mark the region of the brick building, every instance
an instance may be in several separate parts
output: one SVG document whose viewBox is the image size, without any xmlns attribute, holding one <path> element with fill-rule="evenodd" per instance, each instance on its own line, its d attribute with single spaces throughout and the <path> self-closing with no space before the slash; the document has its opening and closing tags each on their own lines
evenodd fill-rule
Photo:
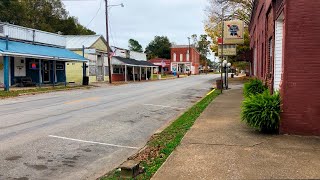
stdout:
<svg viewBox="0 0 320 180">
<path fill-rule="evenodd" d="M 281 118 L 280 133 L 308 135 L 320 135 L 320 51 L 318 50 L 320 46 L 320 0 L 255 0 L 250 25 L 250 34 L 251 40 L 250 44 L 253 54 L 252 68 L 254 75 L 258 77 L 268 84 L 270 90 L 274 91 L 279 90 L 282 98 L 282 111 Z"/>
<path fill-rule="evenodd" d="M 199 52 L 192 46 L 184 45 L 175 45 L 171 47 L 171 72 L 184 73 L 188 74 L 187 73 L 191 72 L 191 74 L 199 74 L 200 56 Z"/>
</svg>

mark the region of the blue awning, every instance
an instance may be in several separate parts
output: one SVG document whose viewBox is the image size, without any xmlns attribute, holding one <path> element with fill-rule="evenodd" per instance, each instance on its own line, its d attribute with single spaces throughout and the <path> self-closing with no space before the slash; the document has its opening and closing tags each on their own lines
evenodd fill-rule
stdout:
<svg viewBox="0 0 320 180">
<path fill-rule="evenodd" d="M 8 56 L 20 56 L 36 58 L 43 59 L 48 59 L 66 61 L 79 61 L 84 62 L 88 61 L 87 59 L 67 49 L 62 48 L 52 47 L 41 45 L 35 45 L 21 42 L 9 41 L 8 44 L 8 50 L 6 50 L 6 40 L 0 40 L 0 54 Z"/>
</svg>

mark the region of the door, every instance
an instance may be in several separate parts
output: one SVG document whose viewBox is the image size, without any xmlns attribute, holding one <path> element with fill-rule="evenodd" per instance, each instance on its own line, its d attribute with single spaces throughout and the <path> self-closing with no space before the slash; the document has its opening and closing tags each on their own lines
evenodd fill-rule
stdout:
<svg viewBox="0 0 320 180">
<path fill-rule="evenodd" d="M 103 56 L 99 55 L 97 55 L 97 81 L 104 81 L 104 70 L 103 66 L 104 62 Z"/>
<path fill-rule="evenodd" d="M 51 78 L 50 75 L 50 65 L 49 61 L 43 61 L 42 64 L 42 76 L 43 76 L 42 78 L 44 83 L 49 83 Z"/>
</svg>

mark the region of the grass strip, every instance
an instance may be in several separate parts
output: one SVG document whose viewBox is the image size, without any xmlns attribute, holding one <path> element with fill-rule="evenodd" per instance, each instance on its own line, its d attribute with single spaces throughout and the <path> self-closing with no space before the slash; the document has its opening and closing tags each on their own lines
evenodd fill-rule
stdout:
<svg viewBox="0 0 320 180">
<path fill-rule="evenodd" d="M 68 87 L 62 86 L 58 86 L 54 87 L 46 87 L 30 89 L 18 90 L 13 90 L 6 92 L 8 91 L 0 91 L 0 99 L 8 98 L 12 97 L 16 97 L 22 95 L 35 94 L 46 93 L 50 92 L 61 91 L 77 89 L 87 89 L 92 87 L 90 86 L 66 86 Z"/>
<path fill-rule="evenodd" d="M 177 119 L 169 126 L 165 130 L 160 133 L 153 136 L 147 144 L 146 148 L 133 157 L 128 159 L 138 160 L 141 161 L 141 166 L 145 167 L 145 173 L 139 175 L 136 179 L 141 180 L 149 180 L 156 172 L 166 160 L 168 157 L 179 144 L 186 133 L 193 125 L 196 120 L 200 115 L 206 108 L 220 93 L 219 91 L 213 91 L 189 109 Z M 116 180 L 120 179 L 120 171 L 114 170 L 104 177 L 99 180 Z"/>
</svg>

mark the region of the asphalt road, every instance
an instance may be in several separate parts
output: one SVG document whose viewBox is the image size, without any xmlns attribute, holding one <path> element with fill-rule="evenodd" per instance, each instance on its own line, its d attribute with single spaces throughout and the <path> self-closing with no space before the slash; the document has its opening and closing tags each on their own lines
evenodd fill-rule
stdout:
<svg viewBox="0 0 320 180">
<path fill-rule="evenodd" d="M 206 94 L 212 86 L 215 80 L 219 75 L 201 75 L 186 78 L 171 80 L 136 83 L 118 86 L 112 86 L 87 90 L 79 90 L 51 93 L 32 96 L 24 96 L 0 101 L 0 179 L 11 179 L 20 178 L 20 180 L 41 179 L 64 179 L 68 180 L 89 179 L 94 179 L 115 168 L 145 145 L 151 135 L 164 126 Z"/>
</svg>

